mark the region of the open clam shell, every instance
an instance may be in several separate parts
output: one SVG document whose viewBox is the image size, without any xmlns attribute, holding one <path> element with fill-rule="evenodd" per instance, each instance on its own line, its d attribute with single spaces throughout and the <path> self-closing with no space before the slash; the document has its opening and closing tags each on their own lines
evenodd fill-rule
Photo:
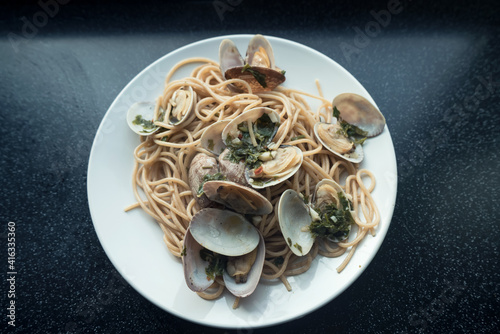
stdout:
<svg viewBox="0 0 500 334">
<path fill-rule="evenodd" d="M 265 260 L 265 246 L 264 239 L 260 232 L 259 233 L 260 240 L 258 245 L 256 259 L 247 275 L 247 279 L 245 283 L 236 283 L 233 277 L 230 276 L 227 272 L 227 270 L 224 270 L 223 275 L 224 282 L 228 290 L 234 295 L 238 297 L 246 297 L 253 293 L 257 286 L 262 272 Z"/>
<path fill-rule="evenodd" d="M 194 119 L 195 116 L 194 111 L 197 99 L 197 95 L 194 91 L 191 86 L 183 86 L 176 90 L 172 96 L 169 102 L 171 107 L 168 120 L 168 123 L 172 125 L 179 126 L 185 124 L 187 124 Z"/>
<path fill-rule="evenodd" d="M 185 253 L 182 257 L 184 275 L 186 283 L 191 290 L 197 292 L 203 291 L 209 288 L 214 283 L 214 279 L 210 279 L 205 272 L 205 268 L 208 267 L 209 263 L 201 258 L 200 252 L 203 248 L 193 237 L 188 227 L 184 240 L 183 245 Z"/>
<path fill-rule="evenodd" d="M 336 155 L 344 159 L 353 163 L 358 163 L 362 161 L 364 157 L 364 153 L 362 145 L 355 145 L 353 152 L 342 153 L 339 148 L 344 142 L 349 140 L 341 135 L 337 134 L 335 129 L 332 128 L 336 125 L 334 124 L 319 122 L 314 125 L 314 132 L 316 137 L 325 148 Z M 340 142 L 338 145 L 337 141 Z"/>
<path fill-rule="evenodd" d="M 263 162 L 260 167 L 253 169 L 246 168 L 245 175 L 247 181 L 253 188 L 260 189 L 276 185 L 286 180 L 294 175 L 301 167 L 303 160 L 303 152 L 298 147 L 292 146 L 281 146 L 276 150 L 277 154 L 273 159 Z M 265 171 L 268 165 L 272 165 L 269 169 L 273 168 L 277 172 L 273 173 L 262 172 Z M 265 176 L 258 177 L 260 170 Z M 294 156 L 289 159 L 283 155 Z M 281 168 L 279 171 L 276 167 Z"/>
<path fill-rule="evenodd" d="M 236 45 L 229 39 L 224 39 L 221 43 L 219 47 L 219 57 L 221 72 L 225 79 L 227 79 L 225 76 L 226 71 L 233 68 L 238 67 L 242 68 L 244 65 L 244 61 L 240 54 Z"/>
<path fill-rule="evenodd" d="M 335 97 L 332 103 L 340 112 L 340 117 L 347 122 L 358 127 L 362 130 L 367 132 L 367 137 L 374 137 L 381 133 L 384 129 L 386 122 L 385 118 L 381 112 L 371 103 L 365 97 L 352 93 L 344 93 Z"/>
<path fill-rule="evenodd" d="M 273 209 L 272 204 L 264 196 L 252 189 L 230 181 L 208 181 L 203 186 L 203 191 L 210 200 L 220 203 L 234 210 L 239 213 L 243 214 L 262 215 L 271 213 Z"/>
<path fill-rule="evenodd" d="M 268 141 L 268 142 L 262 144 L 268 144 L 271 142 L 279 127 L 280 121 L 280 117 L 278 113 L 274 110 L 270 108 L 264 107 L 256 107 L 258 108 L 253 108 L 246 111 L 229 122 L 222 132 L 222 139 L 225 144 L 228 145 L 230 141 L 239 141 L 238 137 L 243 133 L 238 129 L 239 125 L 246 126 L 252 125 L 252 130 L 254 124 L 266 113 L 272 123 L 274 123 L 274 130 Z"/>
<path fill-rule="evenodd" d="M 234 79 L 240 79 L 245 81 L 250 85 L 252 92 L 256 93 L 264 91 L 269 91 L 274 89 L 286 80 L 284 73 L 275 67 L 274 60 L 274 54 L 270 43 L 261 35 L 256 35 L 251 40 L 248 46 L 245 60 L 243 60 L 235 44 L 230 40 L 226 39 L 221 42 L 219 49 L 219 59 L 221 71 L 225 80 Z M 239 83 L 234 83 L 229 87 L 241 91 L 246 91 L 246 86 Z"/>
<path fill-rule="evenodd" d="M 154 120 L 155 113 L 155 109 L 156 105 L 152 102 L 136 102 L 131 106 L 127 112 L 127 123 L 131 130 L 140 135 L 145 136 L 150 135 L 154 133 L 159 130 L 159 127 L 153 124 Z"/>
<path fill-rule="evenodd" d="M 222 139 L 221 135 L 224 129 L 231 120 L 223 120 L 215 123 L 209 126 L 203 133 L 200 139 L 200 145 L 207 150 L 212 153 L 218 156 L 223 152 L 226 147 Z"/>
<path fill-rule="evenodd" d="M 238 256 L 246 254 L 250 252 L 256 248 L 259 242 L 259 234 L 257 229 L 240 214 L 226 210 L 210 208 L 206 208 L 201 210 L 193 216 L 190 225 L 190 230 L 193 237 L 200 245 L 218 254 L 229 256 Z"/>
<path fill-rule="evenodd" d="M 329 179 L 324 179 L 317 183 L 312 200 L 315 206 L 321 210 L 323 206 L 333 202 L 339 209 L 341 204 L 338 199 L 338 193 L 342 193 L 345 198 L 349 200 L 352 199 L 350 195 L 346 194 L 340 185 L 334 181 Z M 349 226 L 349 233 L 343 237 L 327 238 L 334 242 L 339 242 L 348 238 L 349 234 L 351 230 L 351 226 Z M 351 211 L 351 215 L 355 215 L 355 212 L 351 210 L 348 211 Z"/>
<path fill-rule="evenodd" d="M 247 50 L 246 55 L 245 62 L 251 66 L 266 67 L 271 69 L 275 69 L 275 65 L 274 54 L 272 47 L 270 43 L 263 35 L 257 34 L 250 41 Z"/>
<path fill-rule="evenodd" d="M 278 206 L 278 218 L 281 231 L 289 247 L 295 255 L 302 256 L 307 254 L 313 246 L 315 239 L 308 228 L 312 221 L 309 209 L 310 210 L 298 193 L 291 189 L 289 189 L 284 192 L 280 198 Z"/>
</svg>

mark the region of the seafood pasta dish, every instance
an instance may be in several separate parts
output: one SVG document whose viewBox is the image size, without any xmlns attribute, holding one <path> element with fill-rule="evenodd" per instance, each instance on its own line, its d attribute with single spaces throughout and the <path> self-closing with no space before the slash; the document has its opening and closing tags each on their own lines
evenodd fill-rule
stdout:
<svg viewBox="0 0 500 334">
<path fill-rule="evenodd" d="M 138 102 L 130 107 L 126 118 L 130 128 L 140 136 L 141 141 L 134 151 L 133 189 L 137 202 L 125 210 L 140 208 L 150 215 L 161 227 L 167 249 L 182 261 L 186 285 L 204 299 L 217 299 L 226 289 L 235 296 L 234 309 L 241 299 L 252 294 L 261 280 L 280 280 L 288 290 L 293 289 L 286 277 L 306 272 L 316 256 L 343 257 L 336 271 L 340 273 L 348 264 L 360 242 L 368 235 L 374 236 L 380 220 L 379 211 L 371 195 L 376 183 L 375 177 L 369 170 L 360 168 L 364 156 L 363 143 L 385 131 L 385 119 L 378 109 L 362 96 L 346 92 L 333 97 L 324 97 L 317 81 L 318 92 L 305 92 L 286 86 L 286 75 L 294 75 L 278 67 L 270 43 L 260 34 L 250 40 L 244 59 L 231 39 L 222 40 L 219 50 L 219 61 L 203 58 L 189 58 L 177 64 L 167 73 L 163 94 L 155 101 Z M 178 80 L 170 80 L 180 68 L 189 64 L 197 64 L 190 75 Z M 319 107 L 312 111 L 307 99 L 319 100 Z"/>
</svg>

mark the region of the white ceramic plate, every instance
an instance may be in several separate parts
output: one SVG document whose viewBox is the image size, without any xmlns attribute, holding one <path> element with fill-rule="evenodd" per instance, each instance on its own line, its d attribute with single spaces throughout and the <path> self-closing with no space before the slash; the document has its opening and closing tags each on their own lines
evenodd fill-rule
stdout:
<svg viewBox="0 0 500 334">
<path fill-rule="evenodd" d="M 395 203 L 397 187 L 397 175 L 395 154 L 390 134 L 387 126 L 381 135 L 368 141 L 365 145 L 365 158 L 360 167 L 370 169 L 375 175 L 377 182 L 373 195 L 381 214 L 381 221 L 375 237 L 369 236 L 363 240 L 346 269 L 340 275 L 335 270 L 344 258 L 331 259 L 318 256 L 309 271 L 301 275 L 288 278 L 294 291 L 288 292 L 281 282 L 262 281 L 252 295 L 242 300 L 238 309 L 231 309 L 235 298 L 228 293 L 216 301 L 205 301 L 186 287 L 181 262 L 169 253 L 162 239 L 162 232 L 154 220 L 139 209 L 125 214 L 124 208 L 135 202 L 131 185 L 133 162 L 133 150 L 139 142 L 138 136 L 129 129 L 125 120 L 128 107 L 136 101 L 152 101 L 162 93 L 165 74 L 174 64 L 188 57 L 206 57 L 218 61 L 218 47 L 223 38 L 231 38 L 243 54 L 252 35 L 235 35 L 212 38 L 188 45 L 166 55 L 149 66 L 136 76 L 121 92 L 110 107 L 100 125 L 93 144 L 88 169 L 88 195 L 90 211 L 98 237 L 106 253 L 120 274 L 141 294 L 156 305 L 177 316 L 203 325 L 231 328 L 258 327 L 282 323 L 302 316 L 330 302 L 356 280 L 368 265 L 378 250 L 389 227 Z M 317 94 L 315 79 L 319 79 L 325 96 L 331 98 L 343 92 L 350 92 L 362 95 L 374 102 L 368 93 L 354 77 L 334 61 L 313 49 L 294 42 L 278 38 L 268 37 L 273 47 L 278 66 L 286 71 L 287 80 L 284 85 Z M 178 78 L 189 74 L 192 68 L 184 68 Z M 318 103 L 311 101 L 311 105 L 314 111 Z"/>
</svg>

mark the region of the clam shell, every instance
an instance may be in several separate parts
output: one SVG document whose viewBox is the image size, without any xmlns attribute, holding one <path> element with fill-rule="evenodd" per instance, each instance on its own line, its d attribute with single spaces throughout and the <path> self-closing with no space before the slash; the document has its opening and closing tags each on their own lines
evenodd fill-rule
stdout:
<svg viewBox="0 0 500 334">
<path fill-rule="evenodd" d="M 374 137 L 381 133 L 384 129 L 386 122 L 385 118 L 381 112 L 371 103 L 365 97 L 352 93 L 344 93 L 335 97 L 332 103 L 333 106 L 336 106 L 340 113 L 341 118 L 347 122 L 358 127 L 362 130 L 368 132 L 367 137 Z"/>
<path fill-rule="evenodd" d="M 336 151 L 332 148 L 319 136 L 318 131 L 318 127 L 322 126 L 323 124 L 327 124 L 329 123 L 317 122 L 314 127 L 314 131 L 316 138 L 320 141 L 324 148 L 325 148 L 336 155 L 344 159 L 353 163 L 358 163 L 362 161 L 364 157 L 364 153 L 362 145 L 356 145 L 355 147 L 354 154 L 350 153 L 351 154 L 343 154 Z"/>
<path fill-rule="evenodd" d="M 226 270 L 224 270 L 223 275 L 224 282 L 228 290 L 234 295 L 238 297 L 246 297 L 253 293 L 257 286 L 263 269 L 265 258 L 265 245 L 263 236 L 259 233 L 260 240 L 259 242 L 256 259 L 247 277 L 247 281 L 244 283 L 236 283 L 233 277 L 228 274 Z"/>
<path fill-rule="evenodd" d="M 226 147 L 222 139 L 221 135 L 224 129 L 231 120 L 223 120 L 215 123 L 209 126 L 203 133 L 200 139 L 200 143 L 201 147 L 218 156 L 223 152 Z"/>
<path fill-rule="evenodd" d="M 284 192 L 280 198 L 278 206 L 278 218 L 281 231 L 289 247 L 295 255 L 300 256 L 306 255 L 313 246 L 315 239 L 307 228 L 311 224 L 312 220 L 309 212 L 309 208 L 296 191 L 289 189 Z"/>
<path fill-rule="evenodd" d="M 158 126 L 154 126 L 153 128 L 149 129 L 144 128 L 142 124 L 133 124 L 137 116 L 141 116 L 145 120 L 153 120 L 154 118 L 156 104 L 152 102 L 136 102 L 131 106 L 127 112 L 127 123 L 131 130 L 140 135 L 145 136 L 155 133 L 159 128 Z"/>
<path fill-rule="evenodd" d="M 198 292 L 206 290 L 214 283 L 214 279 L 210 279 L 206 274 L 205 269 L 209 264 L 209 262 L 202 260 L 200 256 L 200 252 L 203 248 L 193 237 L 188 227 L 184 240 L 183 245 L 186 254 L 182 256 L 182 260 L 185 280 L 189 288 L 193 291 Z"/>
<path fill-rule="evenodd" d="M 232 68 L 237 67 L 244 67 L 244 61 L 240 54 L 236 45 L 232 41 L 228 39 L 224 39 L 221 43 L 219 49 L 219 62 L 222 73 L 225 79 L 227 79 L 225 76 L 226 71 Z"/>
<path fill-rule="evenodd" d="M 257 34 L 249 42 L 246 54 L 245 62 L 252 66 L 261 66 L 254 59 L 256 52 L 258 52 L 261 47 L 265 52 L 269 61 L 269 66 L 265 66 L 271 69 L 275 68 L 274 52 L 270 43 L 263 35 Z"/>
<path fill-rule="evenodd" d="M 303 160 L 303 152 L 297 147 L 291 146 L 300 156 L 300 162 L 287 171 L 286 174 L 280 176 L 280 177 L 272 179 L 255 179 L 251 177 L 251 171 L 248 167 L 245 172 L 245 177 L 247 181 L 250 186 L 256 189 L 261 189 L 279 184 L 279 183 L 283 182 L 294 175 L 300 168 L 302 164 Z"/>
<path fill-rule="evenodd" d="M 195 240 L 202 246 L 216 253 L 228 256 L 238 256 L 248 253 L 257 247 L 259 240 L 259 234 L 257 229 L 240 214 L 226 210 L 222 210 L 211 208 L 206 208 L 199 211 L 192 219 L 190 225 L 190 231 Z"/>
<path fill-rule="evenodd" d="M 273 209 L 272 204 L 264 196 L 252 189 L 230 181 L 209 181 L 204 184 L 203 189 L 204 192 L 210 200 L 223 204 L 239 213 L 244 214 L 262 215 L 271 213 Z"/>
<path fill-rule="evenodd" d="M 174 120 L 172 118 L 172 114 L 177 106 L 172 106 L 168 123 L 172 125 L 179 126 L 188 124 L 193 120 L 195 116 L 194 111 L 196 103 L 197 97 L 196 93 L 191 86 L 183 86 L 176 90 L 172 96 L 171 100 L 176 101 L 179 95 L 185 96 L 186 101 L 181 110 L 184 113 L 180 119 Z"/>
<path fill-rule="evenodd" d="M 272 91 L 278 86 L 286 80 L 286 76 L 277 70 L 263 67 L 252 67 L 251 69 L 265 75 L 265 79 L 266 87 L 263 87 L 255 78 L 253 74 L 247 71 L 242 72 L 244 67 L 236 67 L 227 70 L 224 75 L 226 80 L 233 79 L 240 79 L 245 81 L 249 84 L 251 88 L 253 93 L 257 93 L 265 91 Z M 234 83 L 233 86 L 237 88 L 241 93 L 241 91 L 246 92 L 246 86 L 238 83 Z"/>
</svg>

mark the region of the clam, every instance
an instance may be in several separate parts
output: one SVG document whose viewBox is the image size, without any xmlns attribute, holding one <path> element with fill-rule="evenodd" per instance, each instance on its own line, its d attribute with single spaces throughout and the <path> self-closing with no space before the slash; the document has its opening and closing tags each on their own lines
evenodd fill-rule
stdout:
<svg viewBox="0 0 500 334">
<path fill-rule="evenodd" d="M 278 184 L 293 176 L 299 169 L 303 161 L 303 153 L 298 147 L 292 146 L 282 146 L 275 151 L 265 152 L 258 158 L 266 160 L 258 167 L 251 169 L 247 169 L 245 176 L 249 184 L 253 187 L 259 189 Z"/>
<path fill-rule="evenodd" d="M 203 188 L 204 194 L 211 200 L 223 204 L 239 213 L 243 214 L 262 215 L 271 213 L 273 209 L 272 204 L 264 196 L 252 189 L 230 181 L 209 181 L 204 183 Z"/>
<path fill-rule="evenodd" d="M 276 147 L 272 141 L 278 129 L 280 118 L 278 113 L 270 108 L 261 107 L 250 109 L 229 122 L 222 133 L 222 138 L 226 145 L 229 151 L 225 156 L 229 157 L 233 162 L 236 158 L 245 163 L 245 178 L 248 184 L 254 188 L 259 189 L 275 185 L 284 181 L 297 172 L 301 165 L 303 160 L 303 156 L 302 152 L 299 148 L 291 146 L 286 146 Z"/>
<path fill-rule="evenodd" d="M 247 143 L 256 146 L 266 146 L 271 142 L 279 127 L 280 123 L 280 116 L 275 110 L 265 107 L 257 107 L 246 111 L 229 122 L 224 129 L 222 133 L 222 139 L 226 146 L 234 146 L 247 139 Z M 259 133 L 259 138 L 255 137 L 255 132 L 256 128 Z M 260 136 L 260 132 L 264 133 L 265 130 L 266 136 Z"/>
<path fill-rule="evenodd" d="M 224 283 L 229 291 L 234 295 L 238 297 L 248 297 L 255 289 L 260 279 L 265 259 L 265 245 L 263 236 L 259 232 L 260 240 L 256 249 L 249 253 L 251 256 L 242 255 L 242 257 L 230 258 L 228 260 L 228 264 L 223 274 Z M 251 263 L 253 258 L 253 265 Z"/>
<path fill-rule="evenodd" d="M 248 46 L 245 61 L 241 56 L 235 44 L 231 40 L 226 39 L 221 42 L 219 49 L 219 56 L 221 71 L 225 80 L 234 79 L 240 79 L 246 81 L 250 86 L 253 92 L 259 92 L 272 90 L 285 81 L 284 72 L 275 67 L 274 60 L 274 54 L 270 43 L 261 35 L 255 35 L 250 41 Z M 232 86 L 244 91 L 247 88 L 241 84 L 236 83 Z"/>
<path fill-rule="evenodd" d="M 214 278 L 208 277 L 204 269 L 200 271 L 200 268 L 204 268 L 208 267 L 209 263 L 200 257 L 200 252 L 203 248 L 193 237 L 188 227 L 184 240 L 183 245 L 185 252 L 182 258 L 185 279 L 188 286 L 192 291 L 199 292 L 208 289 L 214 282 Z"/>
<path fill-rule="evenodd" d="M 239 297 L 246 297 L 254 291 L 259 281 L 265 258 L 265 246 L 263 237 L 257 229 L 242 216 L 233 212 L 214 209 L 203 209 L 194 216 L 188 229 L 184 241 L 184 250 L 183 263 L 185 279 L 189 288 L 194 291 L 203 291 L 209 288 L 214 281 L 216 275 L 222 275 L 225 285 L 232 294 Z M 214 264 L 207 261 L 207 253 L 211 260 L 216 259 L 219 267 L 215 272 L 207 269 Z"/>
<path fill-rule="evenodd" d="M 299 256 L 306 255 L 310 250 L 314 242 L 316 237 L 325 237 L 334 242 L 338 242 L 346 239 L 349 235 L 351 229 L 351 225 L 355 221 L 351 218 L 354 213 L 348 201 L 348 197 L 339 185 L 335 181 L 328 179 L 322 179 L 316 186 L 311 204 L 306 204 L 303 199 L 298 193 L 291 189 L 286 190 L 280 198 L 278 206 L 278 217 L 280 228 L 284 238 L 292 252 Z M 341 221 L 335 214 L 330 215 L 332 208 L 332 204 L 346 217 L 345 221 Z"/>
<path fill-rule="evenodd" d="M 200 139 L 200 145 L 207 150 L 212 153 L 218 156 L 223 152 L 226 147 L 222 139 L 221 135 L 226 125 L 231 121 L 227 120 L 223 120 L 215 123 L 206 128 L 202 135 Z"/>
<path fill-rule="evenodd" d="M 155 103 L 151 102 L 137 102 L 132 105 L 129 109 L 127 113 L 127 123 L 132 130 L 139 135 L 146 136 L 154 133 L 160 128 L 154 124 L 155 108 Z"/>
<path fill-rule="evenodd" d="M 341 118 L 347 122 L 358 127 L 362 130 L 367 132 L 367 137 L 374 137 L 381 133 L 384 129 L 386 123 L 385 118 L 381 112 L 371 103 L 365 98 L 359 95 L 351 93 L 344 93 L 335 97 L 332 104 L 339 110 Z"/>
<path fill-rule="evenodd" d="M 308 228 L 312 221 L 310 214 L 310 209 L 304 202 L 298 193 L 291 189 L 288 189 L 281 195 L 278 206 L 278 218 L 281 231 L 289 247 L 295 255 L 302 256 L 308 254 L 314 243 L 314 236 L 309 232 Z"/>
<path fill-rule="evenodd" d="M 174 92 L 169 102 L 170 107 L 171 105 L 170 113 L 168 119 L 169 124 L 174 125 L 180 125 L 185 123 L 189 123 L 195 116 L 194 111 L 196 103 L 197 96 L 191 86 L 182 86 Z"/>
<path fill-rule="evenodd" d="M 340 157 L 346 160 L 354 163 L 358 163 L 362 161 L 364 157 L 363 149 L 361 144 L 356 144 L 349 138 L 343 135 L 340 131 L 341 129 L 339 123 L 326 123 L 320 122 L 315 124 L 314 128 L 314 132 L 317 138 L 326 149 Z"/>
<path fill-rule="evenodd" d="M 207 175 L 212 177 L 218 174 L 219 170 L 217 161 L 215 158 L 203 153 L 197 153 L 193 158 L 190 165 L 188 175 L 189 182 L 191 190 L 199 206 L 203 208 L 210 205 L 210 201 L 207 197 L 203 192 L 203 182 L 207 180 Z"/>
</svg>

